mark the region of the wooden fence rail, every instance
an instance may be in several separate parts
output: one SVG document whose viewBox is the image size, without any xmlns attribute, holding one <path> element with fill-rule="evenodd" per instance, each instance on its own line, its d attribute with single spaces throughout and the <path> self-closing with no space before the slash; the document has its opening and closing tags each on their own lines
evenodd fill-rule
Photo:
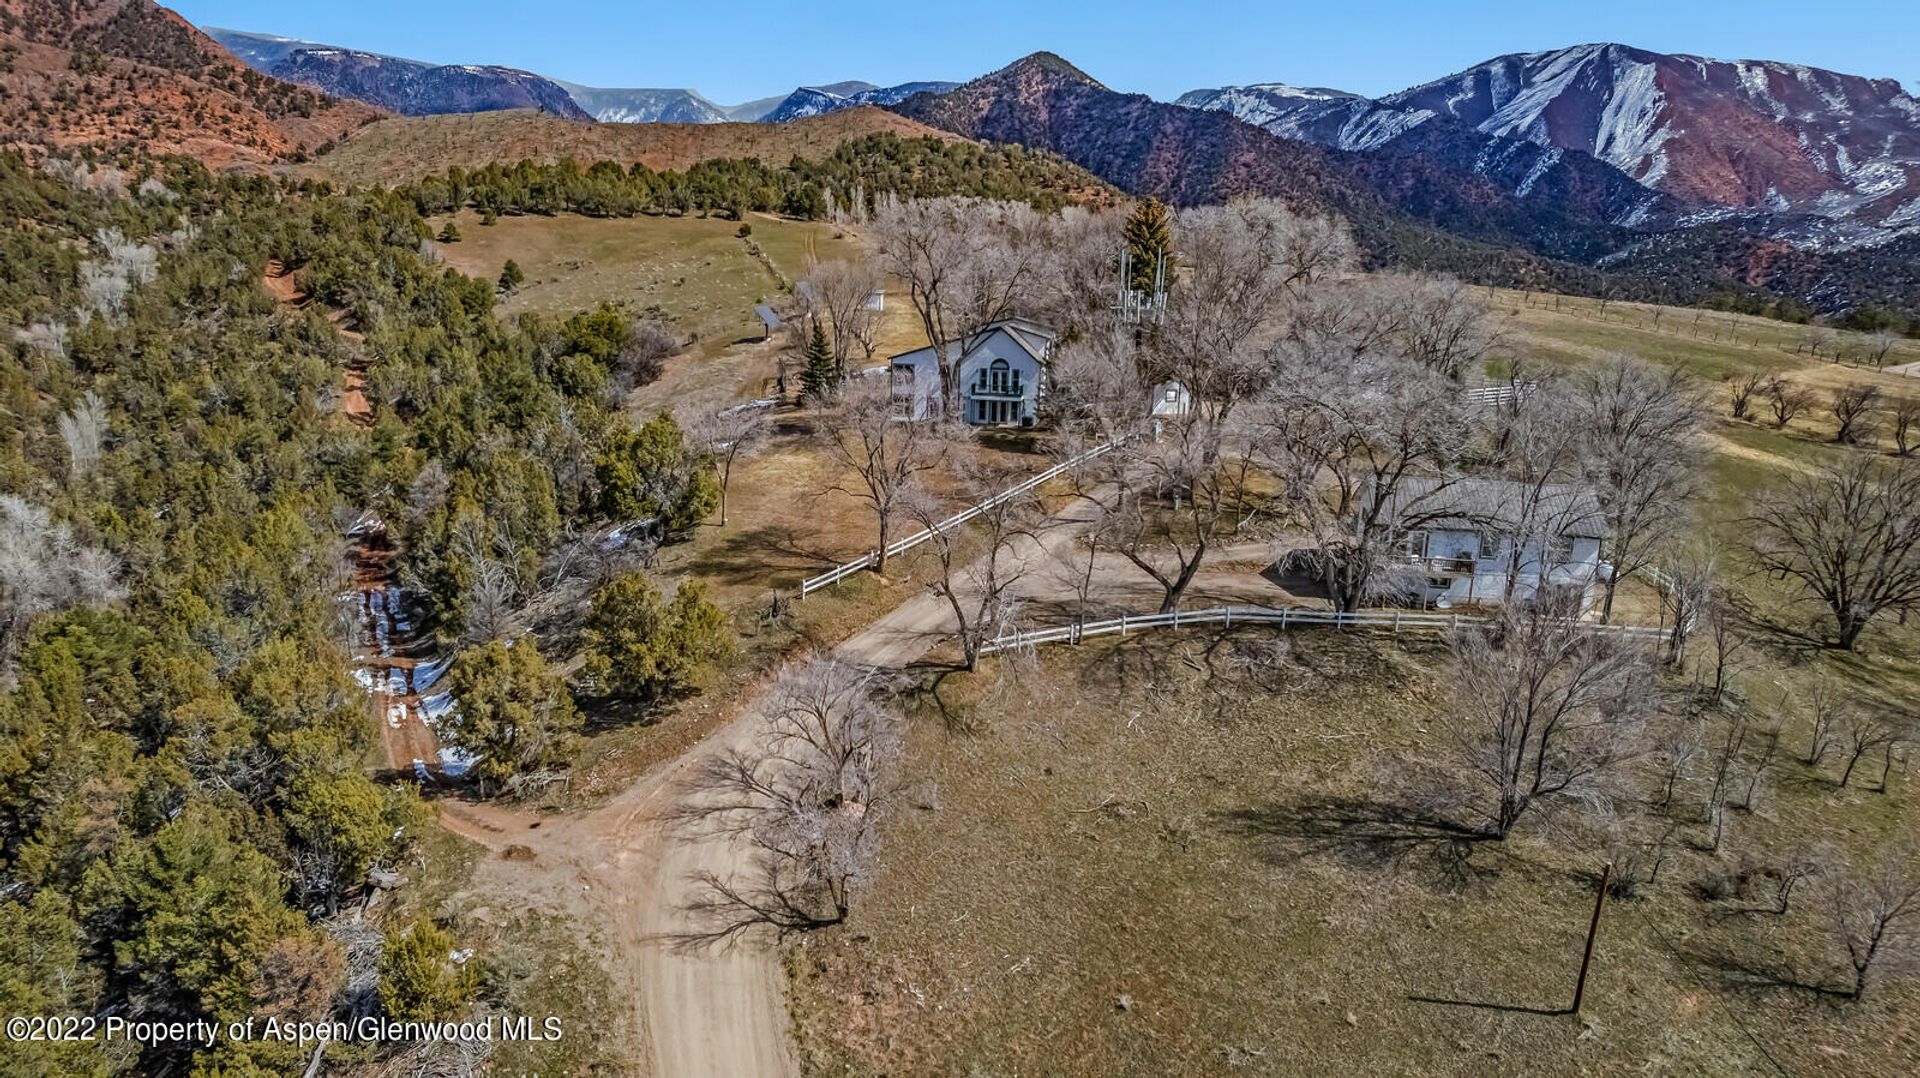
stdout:
<svg viewBox="0 0 1920 1078">
<path fill-rule="evenodd" d="M 982 645 L 982 654 L 1050 643 L 1078 643 L 1088 638 L 1116 634 L 1124 636 L 1145 629 L 1194 627 L 1203 625 L 1272 624 L 1284 629 L 1296 626 L 1327 626 L 1345 629 L 1382 629 L 1394 632 L 1448 632 L 1459 626 L 1481 624 L 1489 619 L 1474 615 L 1388 610 L 1341 612 L 1315 608 L 1273 608 L 1254 606 L 1227 606 L 1208 609 L 1127 615 L 1101 621 L 1024 631 L 1000 636 Z M 1670 632 L 1661 626 L 1595 625 L 1593 631 L 1664 640 Z"/>
<path fill-rule="evenodd" d="M 953 528 L 960 526 L 1002 503 L 1032 490 L 1083 463 L 1105 454 L 1113 448 L 1113 443 L 1104 443 L 1063 463 L 1059 464 L 919 532 L 888 544 L 885 549 L 888 557 L 893 557 Z M 870 551 L 859 558 L 802 582 L 799 594 L 801 598 L 878 564 L 879 551 Z"/>
</svg>

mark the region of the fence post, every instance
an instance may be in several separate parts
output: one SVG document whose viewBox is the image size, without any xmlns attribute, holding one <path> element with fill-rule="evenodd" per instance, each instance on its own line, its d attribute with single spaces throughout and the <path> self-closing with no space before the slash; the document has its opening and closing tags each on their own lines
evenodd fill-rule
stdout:
<svg viewBox="0 0 1920 1078">
<path fill-rule="evenodd" d="M 1288 626 L 1291 608 L 1282 608 L 1282 615 L 1280 624 L 1283 630 Z"/>
<path fill-rule="evenodd" d="M 1400 634 L 1401 626 L 1401 611 L 1396 609 L 1394 615 L 1393 625 L 1392 629 L 1393 633 L 1396 637 Z"/>
<path fill-rule="evenodd" d="M 1120 618 L 1120 630 L 1123 638 L 1127 635 L 1128 621 L 1126 614 Z"/>
<path fill-rule="evenodd" d="M 1224 623 L 1226 627 L 1231 627 L 1232 623 L 1232 607 L 1229 605 L 1224 608 Z"/>
</svg>

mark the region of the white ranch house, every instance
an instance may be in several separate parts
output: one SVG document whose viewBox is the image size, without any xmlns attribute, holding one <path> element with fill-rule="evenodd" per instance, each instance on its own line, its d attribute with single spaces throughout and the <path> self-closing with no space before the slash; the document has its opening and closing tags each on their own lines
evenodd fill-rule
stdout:
<svg viewBox="0 0 1920 1078">
<path fill-rule="evenodd" d="M 1033 426 L 1038 420 L 1048 361 L 1057 334 L 1047 327 L 1022 319 L 1007 319 L 989 324 L 971 337 L 973 342 L 957 362 L 956 383 L 961 398 L 960 417 L 973 425 Z M 966 346 L 964 341 L 948 341 L 940 351 L 931 346 L 894 356 L 889 361 L 890 380 L 895 417 L 902 419 L 923 419 L 937 413 L 941 405 L 940 353 L 956 351 Z"/>
<path fill-rule="evenodd" d="M 1531 513 L 1525 513 L 1525 488 L 1508 480 L 1478 478 L 1445 483 L 1427 480 L 1403 480 L 1394 496 L 1393 516 L 1411 523 L 1393 553 L 1388 570 L 1393 584 L 1412 598 L 1444 609 L 1462 605 L 1503 603 L 1509 593 L 1522 602 L 1547 593 L 1573 594 L 1583 611 L 1591 607 L 1610 568 L 1600 560 L 1605 528 L 1599 504 L 1590 489 L 1560 484 L 1543 488 Z M 1534 517 L 1522 525 L 1521 515 Z"/>
</svg>

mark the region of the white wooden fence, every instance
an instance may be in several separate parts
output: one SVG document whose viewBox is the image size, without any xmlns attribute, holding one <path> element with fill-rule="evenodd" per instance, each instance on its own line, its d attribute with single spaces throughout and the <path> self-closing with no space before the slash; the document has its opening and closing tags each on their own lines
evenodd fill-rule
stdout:
<svg viewBox="0 0 1920 1078">
<path fill-rule="evenodd" d="M 1104 443 L 1067 461 L 1059 464 L 919 532 L 888 544 L 886 548 L 887 557 L 893 557 L 953 528 L 962 525 L 994 507 L 1031 490 L 1085 462 L 1105 454 L 1113 448 L 1113 443 Z M 870 551 L 862 557 L 801 582 L 800 598 L 831 585 L 849 576 L 877 565 L 879 558 L 879 551 Z"/>
<path fill-rule="evenodd" d="M 1230 627 L 1235 624 L 1272 624 L 1284 629 L 1296 626 L 1327 626 L 1345 629 L 1380 629 L 1395 632 L 1446 632 L 1462 625 L 1484 624 L 1487 618 L 1471 615 L 1391 610 L 1340 612 L 1316 608 L 1273 608 L 1254 606 L 1225 606 L 1211 609 L 1128 615 L 1102 621 L 1025 631 L 1001 636 L 982 645 L 982 654 L 1048 643 L 1078 643 L 1087 638 L 1161 628 L 1178 628 L 1216 624 Z M 1594 624 L 1590 627 L 1596 632 L 1665 640 L 1669 631 L 1662 627 Z"/>
<path fill-rule="evenodd" d="M 1504 404 L 1531 393 L 1536 387 L 1537 383 L 1530 381 L 1516 384 L 1511 382 L 1468 388 L 1463 391 L 1463 397 L 1470 404 L 1485 406 L 1494 406 Z"/>
</svg>

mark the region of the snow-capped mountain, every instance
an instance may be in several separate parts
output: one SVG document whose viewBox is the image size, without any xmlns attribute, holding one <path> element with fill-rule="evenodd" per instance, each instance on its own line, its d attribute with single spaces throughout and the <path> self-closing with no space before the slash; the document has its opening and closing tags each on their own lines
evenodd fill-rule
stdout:
<svg viewBox="0 0 1920 1078">
<path fill-rule="evenodd" d="M 441 65 L 286 38 L 210 27 L 205 32 L 248 65 L 271 76 L 310 87 L 332 95 L 364 101 L 403 114 L 465 113 L 534 107 L 570 119 L 586 120 L 591 118 L 559 84 L 530 72 L 492 65 Z"/>
<path fill-rule="evenodd" d="M 569 93 L 574 101 L 597 121 L 615 123 L 722 123 L 732 119 L 726 107 L 716 104 L 694 90 L 675 88 L 598 88 L 554 80 Z"/>
<path fill-rule="evenodd" d="M 1774 61 L 1723 61 L 1602 44 L 1497 58 L 1456 75 L 1381 99 L 1384 105 L 1454 118 L 1484 132 L 1582 151 L 1614 165 L 1644 184 L 1697 206 L 1809 215 L 1887 230 L 1920 225 L 1920 102 L 1891 79 L 1874 79 Z"/>
<path fill-rule="evenodd" d="M 1696 217 L 1778 215 L 1773 232 L 1823 247 L 1878 242 L 1920 227 L 1920 103 L 1892 79 L 1871 79 L 1787 63 L 1714 60 L 1601 44 L 1500 57 L 1451 76 L 1375 100 L 1338 92 L 1269 84 L 1192 91 L 1178 99 L 1185 106 L 1222 110 L 1281 135 L 1346 150 L 1375 151 L 1424 124 L 1458 125 L 1482 135 L 1586 154 L 1695 210 Z"/>
<path fill-rule="evenodd" d="M 954 88 L 958 83 L 937 81 L 916 81 L 888 87 L 880 87 L 860 82 L 839 83 L 821 87 L 800 87 L 773 109 L 760 118 L 761 122 L 783 122 L 861 105 L 893 105 L 919 92 L 943 93 Z"/>
</svg>

